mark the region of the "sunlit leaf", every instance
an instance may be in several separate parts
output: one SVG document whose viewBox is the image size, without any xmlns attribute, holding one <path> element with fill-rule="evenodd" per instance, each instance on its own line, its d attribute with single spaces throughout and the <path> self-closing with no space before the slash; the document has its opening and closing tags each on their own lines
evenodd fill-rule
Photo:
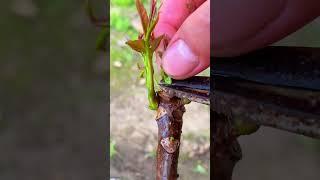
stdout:
<svg viewBox="0 0 320 180">
<path fill-rule="evenodd" d="M 168 84 L 168 85 L 172 84 L 172 81 L 171 77 L 169 77 L 162 69 L 161 72 L 162 80 L 166 83 L 164 84 Z"/>
<path fill-rule="evenodd" d="M 158 37 L 153 40 L 152 39 L 151 46 L 151 51 L 153 52 L 158 48 L 160 44 L 162 39 L 163 39 L 164 35 L 162 35 Z"/>
<path fill-rule="evenodd" d="M 138 52 L 143 53 L 144 51 L 144 41 L 141 39 L 137 39 L 139 40 L 130 40 L 125 43 L 128 45 L 134 50 Z"/>
<path fill-rule="evenodd" d="M 147 28 L 149 23 L 149 19 L 147 13 L 147 12 L 142 3 L 141 0 L 136 0 L 136 6 L 140 17 L 144 32 L 146 33 L 147 32 Z"/>
</svg>

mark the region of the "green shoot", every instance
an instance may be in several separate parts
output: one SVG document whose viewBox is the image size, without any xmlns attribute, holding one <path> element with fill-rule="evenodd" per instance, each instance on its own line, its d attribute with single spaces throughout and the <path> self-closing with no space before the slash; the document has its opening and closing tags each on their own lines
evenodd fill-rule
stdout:
<svg viewBox="0 0 320 180">
<path fill-rule="evenodd" d="M 153 55 L 155 51 L 158 47 L 163 39 L 164 39 L 164 35 L 158 37 L 154 37 L 153 31 L 159 19 L 159 12 L 157 6 L 157 0 L 152 0 L 151 5 L 151 9 L 148 17 L 147 12 L 142 3 L 141 0 L 136 0 L 136 5 L 141 21 L 144 33 L 139 36 L 137 40 L 130 40 L 126 42 L 132 49 L 140 53 L 142 57 L 144 65 L 144 69 L 142 74 L 143 74 L 146 80 L 146 85 L 148 92 L 149 109 L 156 110 L 158 107 L 158 101 L 157 94 L 155 90 L 155 81 L 154 74 L 153 59 Z M 161 70 L 161 74 L 162 78 L 166 83 L 170 84 L 172 79 L 168 76 Z"/>
</svg>

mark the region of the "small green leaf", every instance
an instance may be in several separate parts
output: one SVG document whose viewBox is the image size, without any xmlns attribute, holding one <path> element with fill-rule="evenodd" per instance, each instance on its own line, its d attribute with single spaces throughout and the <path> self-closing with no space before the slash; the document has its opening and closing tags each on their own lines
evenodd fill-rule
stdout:
<svg viewBox="0 0 320 180">
<path fill-rule="evenodd" d="M 143 53 L 144 51 L 144 41 L 141 39 L 137 39 L 139 40 L 130 40 L 125 43 L 128 45 L 134 50 L 138 52 Z"/>
<path fill-rule="evenodd" d="M 153 52 L 158 48 L 160 44 L 162 39 L 163 39 L 164 35 L 162 35 L 158 37 L 153 40 L 152 39 L 151 46 L 151 51 Z"/>
<path fill-rule="evenodd" d="M 144 32 L 146 33 L 147 32 L 147 28 L 149 24 L 149 20 L 146 9 L 144 7 L 142 2 L 140 1 L 142 0 L 136 0 L 136 7 L 138 11 L 140 17 Z"/>
<path fill-rule="evenodd" d="M 111 141 L 110 144 L 110 158 L 111 158 L 115 157 L 113 156 L 117 154 L 116 147 L 116 142 L 115 141 Z"/>
<path fill-rule="evenodd" d="M 195 168 L 194 167 L 193 171 L 200 174 L 207 174 L 207 172 L 206 168 L 201 165 L 202 164 L 197 164 Z"/>
<path fill-rule="evenodd" d="M 142 78 L 143 78 L 145 74 L 145 70 L 143 70 L 145 69 L 141 70 L 139 76 L 137 77 Z"/>
<path fill-rule="evenodd" d="M 171 77 L 167 76 L 164 78 L 164 82 L 169 85 L 170 84 L 172 84 L 172 80 Z"/>
<path fill-rule="evenodd" d="M 169 77 L 162 69 L 161 72 L 162 79 L 165 83 L 166 84 L 172 84 L 172 80 L 171 77 Z"/>
</svg>

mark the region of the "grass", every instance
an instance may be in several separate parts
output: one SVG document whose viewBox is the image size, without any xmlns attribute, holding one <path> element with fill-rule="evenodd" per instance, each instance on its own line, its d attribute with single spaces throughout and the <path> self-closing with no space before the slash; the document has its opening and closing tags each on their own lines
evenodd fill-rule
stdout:
<svg viewBox="0 0 320 180">
<path fill-rule="evenodd" d="M 117 153 L 116 146 L 116 142 L 113 140 L 111 140 L 110 145 L 110 158 L 112 159 Z"/>
<path fill-rule="evenodd" d="M 203 175 L 207 175 L 208 173 L 207 169 L 202 165 L 201 161 L 198 161 L 192 170 L 193 172 L 199 174 Z"/>
<path fill-rule="evenodd" d="M 137 13 L 135 7 L 135 1 L 131 0 L 111 0 L 110 13 L 110 31 L 111 35 L 110 40 L 110 71 L 111 85 L 110 83 L 111 91 L 111 95 L 122 92 L 123 87 L 126 87 L 126 89 L 131 85 L 136 83 L 136 78 L 138 74 L 137 68 L 134 68 L 135 64 L 139 61 L 138 57 L 129 47 L 124 44 L 127 39 L 133 39 L 137 38 L 138 34 L 137 30 L 132 26 L 132 20 L 136 17 Z M 120 63 L 121 67 L 114 65 Z"/>
</svg>

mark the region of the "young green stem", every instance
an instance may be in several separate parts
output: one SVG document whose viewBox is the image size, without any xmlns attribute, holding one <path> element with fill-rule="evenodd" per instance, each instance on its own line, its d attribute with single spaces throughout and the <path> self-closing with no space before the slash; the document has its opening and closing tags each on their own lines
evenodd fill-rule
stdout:
<svg viewBox="0 0 320 180">
<path fill-rule="evenodd" d="M 144 57 L 145 70 L 146 84 L 148 92 L 148 96 L 149 106 L 150 109 L 155 110 L 158 108 L 158 102 L 154 88 L 154 81 L 153 76 L 154 74 L 153 63 L 152 59 L 153 53 L 151 49 L 149 41 L 150 41 L 151 31 L 150 33 L 149 29 L 145 35 L 144 43 L 145 41 L 145 54 L 143 55 Z"/>
</svg>

